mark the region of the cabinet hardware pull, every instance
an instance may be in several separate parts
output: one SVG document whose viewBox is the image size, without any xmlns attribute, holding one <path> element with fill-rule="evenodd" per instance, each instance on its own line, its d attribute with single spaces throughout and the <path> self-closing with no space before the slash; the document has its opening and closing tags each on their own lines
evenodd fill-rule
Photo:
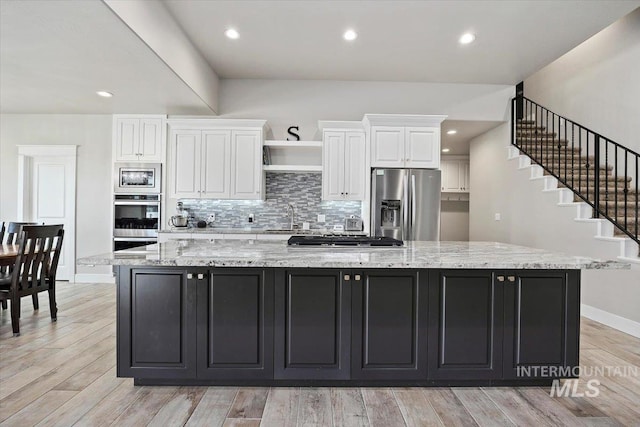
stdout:
<svg viewBox="0 0 640 427">
<path fill-rule="evenodd" d="M 187 275 L 187 279 L 193 279 L 193 275 L 192 273 L 188 273 Z"/>
<path fill-rule="evenodd" d="M 350 281 L 350 275 L 346 274 L 348 275 L 344 275 L 344 280 L 346 281 Z"/>
<path fill-rule="evenodd" d="M 508 276 L 507 279 L 508 281 L 513 283 L 514 281 L 515 283 L 515 276 Z"/>
<path fill-rule="evenodd" d="M 359 281 L 361 280 L 361 276 L 359 275 L 355 275 L 354 277 L 355 281 Z"/>
<path fill-rule="evenodd" d="M 497 276 L 497 280 L 500 282 L 504 282 L 505 278 L 504 276 Z"/>
<path fill-rule="evenodd" d="M 201 273 L 197 275 L 198 280 L 200 280 L 204 279 L 204 274 Z"/>
</svg>

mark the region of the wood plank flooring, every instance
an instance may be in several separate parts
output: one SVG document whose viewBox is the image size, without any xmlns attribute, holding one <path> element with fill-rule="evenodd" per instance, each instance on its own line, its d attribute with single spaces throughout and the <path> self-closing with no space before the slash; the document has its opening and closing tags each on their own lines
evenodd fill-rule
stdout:
<svg viewBox="0 0 640 427">
<path fill-rule="evenodd" d="M 472 388 L 309 388 L 209 387 L 134 387 L 132 379 L 120 379 L 115 377 L 115 286 L 104 284 L 60 284 L 58 290 L 58 322 L 50 323 L 47 294 L 40 294 L 40 311 L 33 311 L 29 298 L 22 299 L 21 337 L 12 337 L 9 311 L 0 311 L 0 425 L 5 426 L 263 426 L 387 426 L 640 426 L 640 376 L 619 376 L 596 373 L 593 377 L 581 378 L 578 391 L 587 391 L 587 380 L 596 378 L 601 383 L 598 397 L 550 397 L 549 388 Z M 640 373 L 640 340 L 592 321 L 582 318 L 581 365 L 585 367 L 619 366 Z"/>
</svg>

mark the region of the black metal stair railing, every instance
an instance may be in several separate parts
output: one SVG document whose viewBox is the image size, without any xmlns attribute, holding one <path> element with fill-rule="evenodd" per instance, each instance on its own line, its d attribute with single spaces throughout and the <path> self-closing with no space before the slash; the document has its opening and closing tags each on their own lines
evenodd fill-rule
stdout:
<svg viewBox="0 0 640 427">
<path fill-rule="evenodd" d="M 512 99 L 512 122 L 511 133 L 512 144 L 567 188 L 573 191 L 576 197 L 589 204 L 593 209 L 594 217 L 608 219 L 617 229 L 616 234 L 627 236 L 640 244 L 639 233 L 640 199 L 639 195 L 640 155 L 633 151 L 577 123 L 551 111 L 524 96 L 519 95 Z"/>
</svg>

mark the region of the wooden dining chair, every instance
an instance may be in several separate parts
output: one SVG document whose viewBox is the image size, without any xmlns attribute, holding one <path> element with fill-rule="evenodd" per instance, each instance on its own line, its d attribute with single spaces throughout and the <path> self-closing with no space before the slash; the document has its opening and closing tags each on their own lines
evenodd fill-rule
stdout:
<svg viewBox="0 0 640 427">
<path fill-rule="evenodd" d="M 2 222 L 2 232 L 0 232 L 0 243 L 10 245 L 19 244 L 19 240 L 21 229 L 23 225 L 35 225 L 38 223 L 32 222 L 10 222 L 6 223 Z M 11 279 L 11 272 L 12 266 L 0 267 L 0 286 L 9 284 Z M 34 309 L 38 309 L 38 305 L 37 295 L 34 295 L 32 299 L 34 305 Z M 6 300 L 2 300 L 0 303 L 1 308 L 5 310 L 7 309 L 7 304 Z"/>
<path fill-rule="evenodd" d="M 55 297 L 55 278 L 64 235 L 63 225 L 23 225 L 18 253 L 11 275 L 10 285 L 0 285 L 0 300 L 9 300 L 11 304 L 11 321 L 14 336 L 19 336 L 20 300 L 23 296 L 31 295 L 35 296 L 34 303 L 34 309 L 38 309 L 37 304 L 37 293 L 48 291 L 51 318 L 53 322 L 57 320 L 57 307 Z"/>
</svg>

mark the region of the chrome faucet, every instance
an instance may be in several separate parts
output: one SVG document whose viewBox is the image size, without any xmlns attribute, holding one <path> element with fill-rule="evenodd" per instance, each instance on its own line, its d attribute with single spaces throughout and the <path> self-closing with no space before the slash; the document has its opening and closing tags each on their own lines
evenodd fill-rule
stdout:
<svg viewBox="0 0 640 427">
<path fill-rule="evenodd" d="M 289 230 L 293 230 L 295 221 L 295 210 L 294 206 L 290 203 L 288 203 L 287 206 L 287 211 L 286 216 L 289 217 L 290 217 L 290 225 Z"/>
</svg>

